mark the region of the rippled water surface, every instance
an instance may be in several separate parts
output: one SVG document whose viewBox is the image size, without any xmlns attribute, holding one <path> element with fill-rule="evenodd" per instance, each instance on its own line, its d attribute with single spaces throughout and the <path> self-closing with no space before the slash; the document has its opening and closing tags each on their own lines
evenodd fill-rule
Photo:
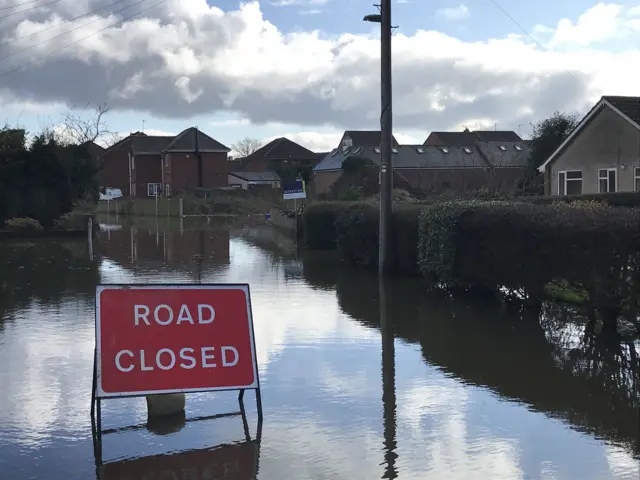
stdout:
<svg viewBox="0 0 640 480">
<path fill-rule="evenodd" d="M 525 315 L 486 301 L 429 295 L 418 280 L 393 279 L 381 287 L 374 275 L 340 267 L 330 253 L 297 253 L 293 242 L 260 222 L 138 220 L 136 224 L 119 224 L 110 218 L 95 242 L 93 260 L 84 241 L 0 243 L 0 479 L 178 479 L 250 479 L 284 479 L 635 479 L 639 477 L 638 346 L 628 342 L 605 342 L 560 307 L 545 306 L 541 313 Z M 96 469 L 89 412 L 94 344 L 94 296 L 96 283 L 117 283 L 186 282 L 250 282 L 265 416 L 260 441 L 256 441 L 257 418 L 253 392 L 246 394 L 248 441 L 241 416 L 147 426 L 145 398 L 103 401 L 103 428 L 113 430 L 103 436 L 103 465 Z M 188 395 L 187 418 L 201 417 L 237 410 L 237 393 Z"/>
</svg>

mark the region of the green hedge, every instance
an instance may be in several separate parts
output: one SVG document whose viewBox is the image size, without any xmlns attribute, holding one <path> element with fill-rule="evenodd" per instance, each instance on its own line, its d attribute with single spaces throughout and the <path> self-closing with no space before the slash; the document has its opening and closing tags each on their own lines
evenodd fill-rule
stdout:
<svg viewBox="0 0 640 480">
<path fill-rule="evenodd" d="M 378 264 L 379 226 L 379 206 L 375 204 L 353 204 L 347 207 L 342 207 L 341 212 L 336 219 L 337 248 L 343 260 L 351 264 L 367 268 L 376 268 Z M 417 275 L 418 218 L 423 207 L 419 205 L 394 205 L 392 220 L 392 240 L 394 255 L 394 270 L 405 275 Z"/>
<path fill-rule="evenodd" d="M 604 313 L 618 313 L 629 293 L 630 273 L 636 269 L 634 263 L 640 255 L 640 219 L 637 210 L 626 208 L 614 208 L 595 202 L 556 203 L 551 205 L 539 205 L 523 202 L 506 202 L 456 201 L 425 206 L 420 218 L 418 260 L 420 271 L 432 281 L 448 287 L 461 288 L 493 288 L 503 287 L 537 298 L 542 297 L 545 285 L 554 280 L 565 280 L 569 285 L 583 287 L 588 294 L 590 305 Z"/>
<path fill-rule="evenodd" d="M 616 193 L 590 194 L 566 196 L 535 196 L 529 197 L 525 196 L 519 197 L 515 197 L 519 200 L 527 201 L 533 203 L 547 205 L 558 202 L 572 203 L 573 202 L 596 201 L 604 203 L 610 206 L 635 207 L 640 207 L 640 192 L 618 192 Z"/>
<path fill-rule="evenodd" d="M 336 248 L 336 244 L 337 236 L 335 226 L 336 219 L 345 207 L 351 203 L 343 202 L 319 202 L 306 207 L 303 214 L 303 236 L 305 248 L 319 250 L 332 250 Z"/>
</svg>

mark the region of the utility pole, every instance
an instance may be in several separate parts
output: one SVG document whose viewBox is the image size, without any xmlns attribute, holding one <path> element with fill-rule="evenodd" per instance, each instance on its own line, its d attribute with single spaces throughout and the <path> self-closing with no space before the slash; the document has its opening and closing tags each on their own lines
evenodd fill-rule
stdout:
<svg viewBox="0 0 640 480">
<path fill-rule="evenodd" d="M 392 232 L 393 193 L 392 126 L 392 79 L 391 46 L 392 31 L 391 16 L 391 0 L 381 0 L 380 15 L 369 15 L 364 18 L 365 21 L 374 22 L 379 22 L 381 26 L 381 138 L 380 151 L 381 155 L 380 174 L 380 209 L 379 232 L 379 274 L 384 275 L 391 269 L 393 257 Z"/>
</svg>

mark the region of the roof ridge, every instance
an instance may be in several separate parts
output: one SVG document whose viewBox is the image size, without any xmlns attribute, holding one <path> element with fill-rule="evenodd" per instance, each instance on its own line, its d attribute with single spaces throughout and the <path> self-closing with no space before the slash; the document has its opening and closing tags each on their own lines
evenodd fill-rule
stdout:
<svg viewBox="0 0 640 480">
<path fill-rule="evenodd" d="M 174 145 L 182 138 L 185 136 L 187 132 L 196 127 L 188 127 L 188 128 L 184 130 L 174 137 L 172 141 L 161 151 L 165 152 L 168 151 Z"/>
</svg>

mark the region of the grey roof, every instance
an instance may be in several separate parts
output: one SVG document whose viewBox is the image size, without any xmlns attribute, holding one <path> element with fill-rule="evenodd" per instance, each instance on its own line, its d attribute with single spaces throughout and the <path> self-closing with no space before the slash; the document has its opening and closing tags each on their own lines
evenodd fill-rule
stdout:
<svg viewBox="0 0 640 480">
<path fill-rule="evenodd" d="M 457 146 L 470 146 L 475 144 L 480 141 L 512 142 L 520 142 L 524 141 L 513 131 L 498 131 L 494 130 L 484 131 L 466 131 L 452 132 L 441 131 L 439 132 L 433 132 L 428 136 L 436 136 L 444 145 Z"/>
<path fill-rule="evenodd" d="M 430 169 L 453 168 L 482 168 L 490 166 L 476 147 L 467 147 L 449 146 L 445 147 L 437 146 L 409 145 L 402 145 L 394 148 L 393 157 L 393 167 L 401 169 Z M 341 170 L 344 159 L 355 156 L 369 158 L 376 164 L 380 164 L 380 155 L 378 147 L 363 147 L 359 149 L 355 147 L 344 153 L 338 149 L 328 154 L 314 169 L 314 172 Z"/>
<path fill-rule="evenodd" d="M 368 158 L 378 165 L 380 162 L 380 153 L 375 151 L 379 147 L 368 146 L 364 147 L 351 147 L 347 149 L 336 149 L 326 155 L 313 169 L 314 172 L 324 171 L 341 170 L 344 159 L 351 157 L 357 157 Z"/>
<path fill-rule="evenodd" d="M 286 159 L 307 159 L 316 160 L 317 157 L 315 153 L 299 144 L 292 141 L 285 137 L 281 137 L 275 139 L 257 150 L 248 156 L 246 160 L 256 159 L 254 158 L 279 160 Z"/>
<path fill-rule="evenodd" d="M 196 145 L 198 150 L 211 150 L 227 152 L 232 150 L 194 127 L 190 127 L 179 134 L 164 148 L 164 151 L 187 151 L 191 152 L 196 151 Z"/>
<path fill-rule="evenodd" d="M 481 153 L 492 166 L 497 167 L 527 167 L 530 153 L 530 148 L 526 142 L 523 141 L 519 142 L 478 142 L 477 145 Z"/>
<path fill-rule="evenodd" d="M 257 172 L 248 172 L 243 171 L 239 172 L 230 172 L 230 175 L 243 180 L 251 182 L 274 182 L 280 180 L 279 176 L 274 172 L 269 171 Z"/>
<path fill-rule="evenodd" d="M 175 138 L 170 136 L 152 136 L 142 135 L 140 136 L 136 135 L 131 137 L 131 145 L 134 153 L 151 153 L 158 154 Z"/>
<path fill-rule="evenodd" d="M 473 131 L 481 141 L 490 142 L 523 142 L 523 139 L 517 134 L 513 131 L 504 131 L 490 130 L 488 131 Z"/>
<path fill-rule="evenodd" d="M 366 130 L 346 130 L 343 135 L 348 135 L 351 139 L 354 146 L 379 146 L 381 143 L 381 130 L 374 131 Z M 398 143 L 394 136 L 392 136 L 392 142 L 394 145 L 398 145 Z"/>
<path fill-rule="evenodd" d="M 608 101 L 612 105 L 619 110 L 633 121 L 640 124 L 640 97 L 620 96 L 603 96 L 602 99 Z"/>
</svg>

